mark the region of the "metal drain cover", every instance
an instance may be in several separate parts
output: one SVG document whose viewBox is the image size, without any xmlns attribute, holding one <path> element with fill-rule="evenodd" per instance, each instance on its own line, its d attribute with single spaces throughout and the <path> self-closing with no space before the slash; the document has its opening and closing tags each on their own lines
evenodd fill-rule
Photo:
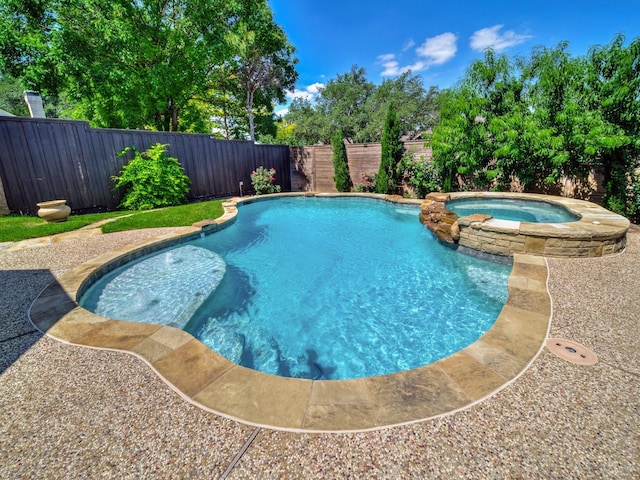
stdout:
<svg viewBox="0 0 640 480">
<path fill-rule="evenodd" d="M 561 358 L 572 363 L 582 365 L 593 365 L 597 363 L 597 355 L 582 345 L 572 341 L 560 338 L 549 338 L 546 342 L 546 346 L 552 353 Z"/>
</svg>

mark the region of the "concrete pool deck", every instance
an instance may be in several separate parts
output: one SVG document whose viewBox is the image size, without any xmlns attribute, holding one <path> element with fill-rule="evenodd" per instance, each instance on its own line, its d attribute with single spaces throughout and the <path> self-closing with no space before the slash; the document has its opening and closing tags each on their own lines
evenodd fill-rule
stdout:
<svg viewBox="0 0 640 480">
<path fill-rule="evenodd" d="M 31 302 L 46 285 L 87 260 L 158 232 L 128 232 L 74 240 L 0 255 L 0 270 L 5 288 L 0 293 L 3 316 L 1 343 L 3 351 L 0 381 L 0 477 L 29 478 L 36 476 L 59 478 L 101 476 L 107 478 L 189 476 L 220 476 L 237 452 L 244 451 L 228 478 L 439 477 L 559 478 L 569 476 L 632 478 L 638 477 L 638 433 L 639 309 L 632 293 L 640 291 L 640 237 L 634 229 L 624 253 L 599 259 L 549 259 L 550 291 L 554 306 L 550 335 L 574 339 L 596 351 L 601 361 L 593 367 L 581 367 L 562 361 L 545 350 L 518 379 L 488 399 L 452 415 L 373 432 L 336 434 L 302 434 L 261 429 L 247 450 L 242 447 L 255 429 L 193 407 L 170 389 L 138 358 L 117 352 L 99 351 L 63 344 L 40 335 L 27 322 L 26 312 Z"/>
</svg>

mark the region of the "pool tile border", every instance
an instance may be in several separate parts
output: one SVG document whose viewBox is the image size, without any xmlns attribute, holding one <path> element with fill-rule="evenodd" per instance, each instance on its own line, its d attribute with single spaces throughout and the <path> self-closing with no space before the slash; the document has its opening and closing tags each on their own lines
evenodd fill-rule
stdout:
<svg viewBox="0 0 640 480">
<path fill-rule="evenodd" d="M 128 352 L 141 358 L 172 388 L 188 401 L 211 412 L 251 425 L 289 431 L 316 432 L 342 432 L 371 430 L 420 421 L 465 409 L 493 395 L 519 377 L 543 349 L 549 330 L 552 306 L 547 287 L 548 268 L 544 257 L 521 254 L 514 254 L 513 267 L 508 283 L 509 296 L 506 304 L 492 328 L 476 342 L 457 353 L 426 366 L 393 374 L 350 380 L 311 380 L 287 378 L 265 374 L 234 364 L 210 349 L 186 332 L 172 327 L 114 320 L 96 315 L 78 306 L 76 300 L 104 264 L 119 265 L 131 258 L 198 235 L 204 231 L 220 228 L 235 220 L 239 200 L 224 202 L 225 214 L 218 219 L 201 222 L 194 226 L 101 255 L 69 271 L 42 291 L 30 308 L 30 318 L 34 325 L 49 336 L 66 343 L 94 348 Z M 395 197 L 372 195 L 376 198 L 391 202 L 420 204 Z M 270 196 L 243 201 L 261 201 Z"/>
</svg>

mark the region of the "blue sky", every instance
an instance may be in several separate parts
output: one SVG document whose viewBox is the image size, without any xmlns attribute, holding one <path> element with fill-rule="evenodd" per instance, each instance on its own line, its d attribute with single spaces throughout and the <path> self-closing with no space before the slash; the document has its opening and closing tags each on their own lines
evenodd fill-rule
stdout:
<svg viewBox="0 0 640 480">
<path fill-rule="evenodd" d="M 425 87 L 434 86 L 448 88 L 462 76 L 471 61 L 482 58 L 483 49 L 490 47 L 503 54 L 527 56 L 535 46 L 554 47 L 561 41 L 569 41 L 569 51 L 574 55 L 584 55 L 592 44 L 608 44 L 616 33 L 623 32 L 628 41 L 640 35 L 640 0 L 496 0 L 492 1 L 428 0 L 269 0 L 276 21 L 284 30 L 290 41 L 297 49 L 299 79 L 295 92 L 290 92 L 289 99 L 298 96 L 312 98 L 325 83 L 350 70 L 353 64 L 366 68 L 368 80 L 378 84 L 385 78 L 392 78 L 409 69 L 422 76 Z M 278 106 L 275 112 L 283 114 L 287 106 Z"/>
</svg>

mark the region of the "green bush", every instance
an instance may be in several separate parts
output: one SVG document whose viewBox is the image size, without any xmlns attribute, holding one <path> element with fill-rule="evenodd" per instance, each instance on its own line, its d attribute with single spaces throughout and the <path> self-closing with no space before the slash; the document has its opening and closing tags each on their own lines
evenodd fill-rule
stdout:
<svg viewBox="0 0 640 480">
<path fill-rule="evenodd" d="M 281 187 L 275 183 L 277 178 L 275 176 L 276 172 L 275 168 L 267 169 L 261 166 L 251 173 L 251 181 L 256 195 L 277 193 L 281 191 Z"/>
<path fill-rule="evenodd" d="M 629 214 L 629 218 L 632 222 L 636 224 L 640 224 L 640 173 L 635 173 L 632 178 L 631 197 L 631 205 Z"/>
<path fill-rule="evenodd" d="M 363 173 L 358 183 L 354 187 L 354 192 L 376 192 L 376 173 Z"/>
<path fill-rule="evenodd" d="M 624 216 L 628 218 L 632 223 L 636 224 L 640 223 L 640 173 L 634 173 L 631 177 L 626 188 L 626 190 L 618 194 L 618 196 L 605 196 L 604 205 L 607 209 Z M 606 188 L 609 189 L 610 184 L 606 184 Z"/>
<path fill-rule="evenodd" d="M 398 182 L 396 177 L 397 165 L 401 159 L 403 152 L 403 145 L 401 141 L 401 137 L 402 133 L 397 114 L 392 103 L 388 107 L 387 116 L 385 121 L 383 134 L 381 144 L 381 161 L 376 181 L 376 189 L 378 193 L 388 194 L 392 194 L 396 192 Z"/>
<path fill-rule="evenodd" d="M 413 152 L 406 152 L 402 157 L 398 165 L 397 171 L 399 178 L 408 185 L 412 187 L 415 194 L 418 198 L 424 198 L 427 194 L 438 190 L 441 182 L 436 166 L 422 155 L 418 157 Z"/>
<path fill-rule="evenodd" d="M 125 188 L 125 193 L 119 207 L 130 210 L 144 210 L 161 207 L 178 205 L 186 202 L 191 182 L 188 176 L 184 172 L 178 160 L 165 154 L 167 144 L 156 143 L 147 150 L 141 153 L 133 146 L 125 148 L 118 156 L 123 156 L 131 151 L 135 155 L 123 168 L 120 176 L 113 176 L 117 188 Z"/>
<path fill-rule="evenodd" d="M 331 137 L 332 151 L 333 152 L 332 159 L 334 170 L 334 180 L 336 188 L 339 192 L 349 192 L 351 184 L 346 153 L 346 149 L 344 145 L 343 134 L 342 129 L 336 129 Z"/>
</svg>

